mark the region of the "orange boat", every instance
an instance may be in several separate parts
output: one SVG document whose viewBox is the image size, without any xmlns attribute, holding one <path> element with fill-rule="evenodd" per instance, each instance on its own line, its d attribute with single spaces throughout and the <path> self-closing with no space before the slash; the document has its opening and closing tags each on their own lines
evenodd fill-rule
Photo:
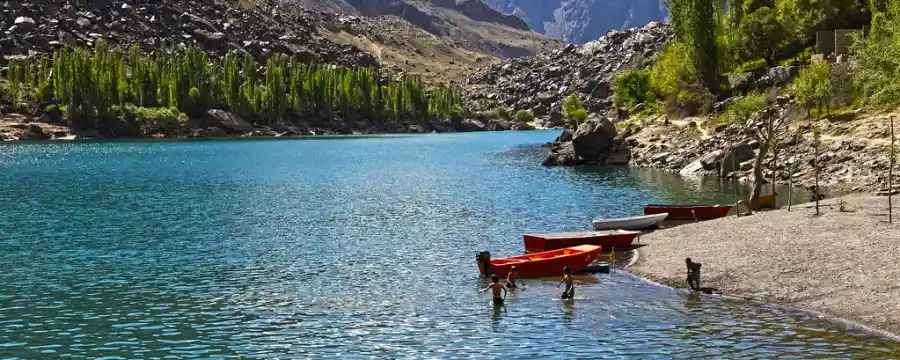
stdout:
<svg viewBox="0 0 900 360">
<path fill-rule="evenodd" d="M 563 249 L 529 254 L 501 259 L 490 259 L 491 271 L 501 277 L 506 277 L 512 266 L 516 266 L 517 271 L 521 277 L 545 277 L 562 276 L 564 267 L 568 266 L 573 273 L 585 268 L 594 261 L 601 252 L 602 247 L 593 245 L 582 245 Z"/>
</svg>

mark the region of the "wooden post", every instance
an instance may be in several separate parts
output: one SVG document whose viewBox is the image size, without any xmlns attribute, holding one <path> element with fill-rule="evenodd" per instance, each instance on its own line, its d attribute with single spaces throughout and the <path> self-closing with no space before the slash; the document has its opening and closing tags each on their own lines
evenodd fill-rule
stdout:
<svg viewBox="0 0 900 360">
<path fill-rule="evenodd" d="M 889 223 L 892 223 L 892 194 L 893 190 L 892 183 L 892 174 L 896 159 L 895 137 L 894 126 L 894 116 L 890 116 L 891 134 L 891 140 L 889 152 L 890 160 L 890 164 L 888 178 L 888 187 Z"/>
<path fill-rule="evenodd" d="M 789 177 L 788 200 L 788 209 L 786 210 L 790 211 L 792 206 L 793 181 L 793 178 L 794 164 L 790 164 L 788 173 Z"/>
</svg>

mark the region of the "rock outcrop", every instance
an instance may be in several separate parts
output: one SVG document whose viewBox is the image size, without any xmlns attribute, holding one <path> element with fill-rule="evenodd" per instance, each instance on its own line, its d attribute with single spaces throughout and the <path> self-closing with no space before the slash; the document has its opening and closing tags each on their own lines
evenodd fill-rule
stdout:
<svg viewBox="0 0 900 360">
<path fill-rule="evenodd" d="M 622 134 L 618 134 L 616 127 L 611 121 L 604 117 L 592 116 L 583 123 L 579 125 L 575 131 L 566 130 L 552 143 L 550 155 L 542 164 L 546 166 L 567 166 L 588 164 L 607 165 L 621 165 L 628 164 L 631 156 L 626 141 L 633 130 L 627 130 Z"/>
<path fill-rule="evenodd" d="M 602 113 L 612 106 L 611 78 L 619 71 L 630 65 L 641 66 L 632 62 L 642 59 L 649 63 L 671 36 L 670 26 L 662 23 L 651 23 L 643 28 L 620 31 L 612 31 L 598 40 L 582 45 L 570 45 L 563 49 L 536 56 L 510 60 L 484 68 L 461 81 L 469 108 L 474 111 L 489 111 L 501 106 L 513 109 L 530 109 L 546 127 L 562 126 L 562 99 L 571 94 L 579 94 L 589 112 Z"/>
</svg>

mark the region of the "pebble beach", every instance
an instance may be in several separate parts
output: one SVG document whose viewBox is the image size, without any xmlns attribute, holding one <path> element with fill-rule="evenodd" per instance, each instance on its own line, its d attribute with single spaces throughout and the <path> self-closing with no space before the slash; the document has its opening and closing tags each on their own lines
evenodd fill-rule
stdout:
<svg viewBox="0 0 900 360">
<path fill-rule="evenodd" d="M 900 221 L 895 198 L 894 224 L 887 223 L 887 197 L 853 195 L 844 198 L 843 212 L 837 198 L 820 201 L 820 215 L 816 217 L 814 204 L 794 205 L 790 211 L 783 209 L 756 213 L 752 216 L 730 217 L 664 229 L 642 236 L 640 242 L 647 245 L 637 250 L 638 260 L 628 269 L 635 275 L 670 287 L 687 289 L 684 259 L 688 257 L 703 264 L 701 286 L 714 288 L 724 295 L 809 310 L 878 330 L 896 338 L 900 331 Z"/>
</svg>

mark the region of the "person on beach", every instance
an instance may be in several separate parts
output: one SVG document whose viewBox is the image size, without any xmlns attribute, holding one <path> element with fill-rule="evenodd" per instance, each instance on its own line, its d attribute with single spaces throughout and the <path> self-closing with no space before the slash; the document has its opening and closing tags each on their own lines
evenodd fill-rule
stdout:
<svg viewBox="0 0 900 360">
<path fill-rule="evenodd" d="M 700 289 L 700 269 L 702 264 L 694 262 L 689 258 L 685 259 L 687 270 L 687 282 L 691 290 L 695 291 Z"/>
<path fill-rule="evenodd" d="M 500 283 L 499 277 L 494 273 L 491 278 L 492 278 L 492 283 L 485 288 L 480 291 L 485 292 L 492 289 L 493 291 L 493 304 L 496 306 L 503 306 L 507 291 L 504 285 Z M 502 292 L 502 298 L 501 295 L 501 290 Z"/>
<path fill-rule="evenodd" d="M 563 270 L 564 274 L 562 279 L 558 287 L 565 283 L 566 287 L 561 296 L 561 300 L 574 300 L 574 281 L 571 275 L 569 267 L 565 266 Z"/>
<path fill-rule="evenodd" d="M 522 284 L 525 285 L 518 273 L 515 266 L 512 266 L 506 280 L 507 280 L 506 286 L 511 290 L 516 290 L 518 287 L 516 281 L 521 281 Z"/>
</svg>

